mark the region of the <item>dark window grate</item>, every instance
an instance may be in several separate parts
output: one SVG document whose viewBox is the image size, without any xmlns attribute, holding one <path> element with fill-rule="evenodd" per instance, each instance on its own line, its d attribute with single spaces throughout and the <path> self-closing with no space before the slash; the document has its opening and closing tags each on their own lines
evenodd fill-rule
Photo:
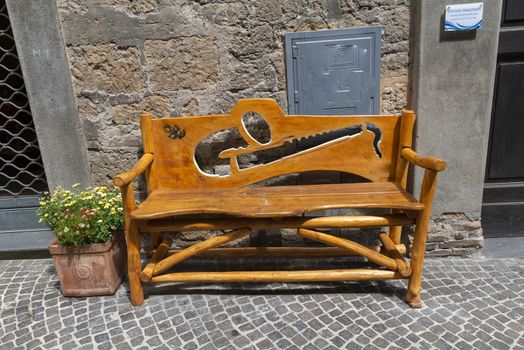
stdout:
<svg viewBox="0 0 524 350">
<path fill-rule="evenodd" d="M 42 160 L 23 78 L 7 11 L 5 0 L 0 0 L 0 197 L 39 194 L 48 189 Z"/>
</svg>

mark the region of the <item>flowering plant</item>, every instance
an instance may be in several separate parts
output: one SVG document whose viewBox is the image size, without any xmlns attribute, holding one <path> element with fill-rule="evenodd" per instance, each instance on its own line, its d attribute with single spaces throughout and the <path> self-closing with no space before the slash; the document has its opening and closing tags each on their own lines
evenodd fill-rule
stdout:
<svg viewBox="0 0 524 350">
<path fill-rule="evenodd" d="M 84 191 L 70 191 L 59 187 L 52 194 L 44 193 L 44 197 L 39 200 L 40 207 L 37 212 L 41 222 L 45 222 L 54 232 L 59 244 L 75 246 L 96 243 L 103 243 L 109 240 L 117 229 L 122 229 L 124 220 L 121 196 L 116 190 L 111 190 L 104 186 L 88 188 Z M 73 185 L 73 190 L 78 189 L 79 185 Z"/>
</svg>

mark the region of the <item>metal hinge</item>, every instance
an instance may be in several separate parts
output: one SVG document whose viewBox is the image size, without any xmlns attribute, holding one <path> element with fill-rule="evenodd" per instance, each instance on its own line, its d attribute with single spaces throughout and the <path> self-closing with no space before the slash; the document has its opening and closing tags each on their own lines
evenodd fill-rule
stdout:
<svg viewBox="0 0 524 350">
<path fill-rule="evenodd" d="M 298 46 L 294 45 L 292 47 L 292 58 L 295 59 L 298 57 Z"/>
<path fill-rule="evenodd" d="M 297 103 L 299 102 L 299 91 L 296 91 L 295 89 L 294 94 L 294 102 Z"/>
</svg>

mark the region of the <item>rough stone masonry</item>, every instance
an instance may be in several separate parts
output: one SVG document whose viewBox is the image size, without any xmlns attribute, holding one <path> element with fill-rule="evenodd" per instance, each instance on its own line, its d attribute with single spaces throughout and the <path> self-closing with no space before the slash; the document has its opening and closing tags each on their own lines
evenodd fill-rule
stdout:
<svg viewBox="0 0 524 350">
<path fill-rule="evenodd" d="M 377 25 L 382 25 L 382 62 L 381 67 L 382 107 L 383 113 L 397 113 L 407 104 L 410 9 L 408 0 L 193 0 L 57 0 L 80 116 L 88 146 L 93 182 L 107 185 L 114 174 L 127 168 L 136 160 L 140 150 L 139 113 L 149 112 L 157 116 L 202 115 L 227 112 L 239 98 L 267 97 L 274 98 L 286 109 L 286 88 L 283 41 L 285 33 L 289 32 Z M 476 221 L 460 215 L 438 218 L 430 236 L 430 254 L 443 255 L 468 255 L 482 245 L 482 233 Z M 193 241 L 203 237 L 192 234 L 182 239 Z M 220 165 L 209 164 L 211 171 L 220 172 Z M 234 135 L 224 133 L 222 141 Z M 211 154 L 203 152 L 202 159 Z"/>
</svg>

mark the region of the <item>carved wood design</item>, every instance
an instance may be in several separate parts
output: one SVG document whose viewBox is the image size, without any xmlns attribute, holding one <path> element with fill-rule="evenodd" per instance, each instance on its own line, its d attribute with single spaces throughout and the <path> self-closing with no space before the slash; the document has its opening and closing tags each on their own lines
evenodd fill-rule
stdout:
<svg viewBox="0 0 524 350">
<path fill-rule="evenodd" d="M 291 173 L 320 170 L 352 173 L 373 181 L 391 181 L 395 176 L 395 169 L 399 148 L 398 138 L 400 117 L 396 116 L 285 116 L 276 102 L 270 99 L 250 99 L 239 101 L 233 108 L 230 115 L 221 115 L 159 119 L 154 119 L 145 115 L 142 124 L 151 124 L 151 130 L 147 130 L 143 135 L 146 142 L 152 145 L 152 152 L 155 156 L 151 171 L 155 174 L 156 188 L 168 188 L 236 187 L 249 185 L 276 176 Z M 195 161 L 195 149 L 202 140 L 218 131 L 236 128 L 247 143 L 246 147 L 233 148 L 221 152 L 219 157 L 230 158 L 231 175 L 226 176 L 210 175 L 201 171 Z M 337 135 L 342 130 L 348 130 L 352 127 L 362 131 L 331 139 L 306 150 L 286 156 L 278 160 L 244 169 L 239 168 L 237 158 L 240 154 L 260 152 L 282 146 L 287 143 L 317 135 Z M 271 141 L 263 145 L 251 137 L 242 121 L 242 116 L 248 112 L 256 112 L 263 117 L 271 129 Z M 186 133 L 184 138 L 174 142 L 162 135 L 165 131 L 164 126 L 175 124 Z"/>
<path fill-rule="evenodd" d="M 169 125 L 168 124 L 164 124 L 163 128 L 165 133 L 167 134 L 169 138 L 174 139 L 180 139 L 184 138 L 185 134 L 185 131 L 181 128 L 175 124 Z"/>
</svg>

